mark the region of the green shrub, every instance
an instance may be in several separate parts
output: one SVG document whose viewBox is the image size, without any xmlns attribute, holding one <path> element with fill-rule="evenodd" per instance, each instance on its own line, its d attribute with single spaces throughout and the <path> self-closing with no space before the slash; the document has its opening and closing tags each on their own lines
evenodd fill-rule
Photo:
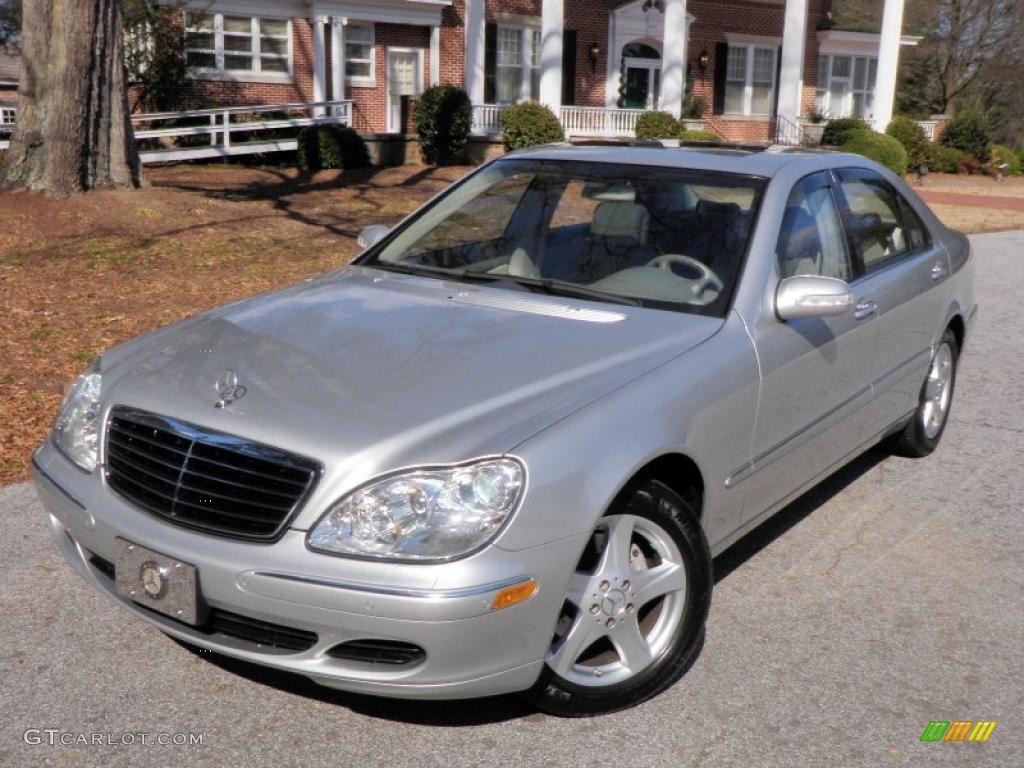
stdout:
<svg viewBox="0 0 1024 768">
<path fill-rule="evenodd" d="M 890 136 L 869 131 L 855 131 L 841 147 L 841 151 L 863 155 L 887 167 L 895 173 L 901 176 L 905 174 L 907 169 L 907 152 L 899 141 Z"/>
<path fill-rule="evenodd" d="M 649 111 L 638 116 L 635 128 L 636 139 L 672 139 L 677 138 L 683 129 L 680 121 L 667 112 Z"/>
<path fill-rule="evenodd" d="M 1003 145 L 993 145 L 991 148 L 990 161 L 990 165 L 992 172 L 997 172 L 999 165 L 1004 164 L 1009 166 L 1004 175 L 1020 175 L 1022 171 L 1022 162 L 1020 157 L 1011 149 Z"/>
<path fill-rule="evenodd" d="M 852 117 L 832 120 L 827 123 L 823 131 L 821 143 L 827 146 L 840 146 L 846 143 L 853 133 L 860 131 L 870 131 L 870 127 L 860 118 Z"/>
<path fill-rule="evenodd" d="M 346 126 L 328 124 L 304 128 L 298 135 L 298 156 L 300 168 L 310 171 L 341 168 L 349 169 L 362 167 L 368 165 L 370 160 L 366 143 L 356 131 Z"/>
<path fill-rule="evenodd" d="M 982 113 L 971 110 L 965 110 L 958 113 L 946 127 L 942 139 L 943 144 L 958 149 L 967 154 L 972 156 L 982 163 L 987 162 L 989 154 L 990 131 L 987 119 Z"/>
<path fill-rule="evenodd" d="M 683 141 L 699 141 L 720 142 L 721 138 L 710 132 L 701 130 L 683 130 L 679 133 L 678 138 Z"/>
<path fill-rule="evenodd" d="M 507 108 L 502 115 L 502 127 L 504 144 L 508 151 L 542 144 L 564 141 L 564 132 L 556 115 L 548 108 L 534 101 L 524 101 Z"/>
<path fill-rule="evenodd" d="M 684 100 L 682 108 L 682 118 L 688 120 L 698 120 L 703 118 L 706 107 L 706 99 L 699 97 L 687 96 Z"/>
<path fill-rule="evenodd" d="M 933 169 L 941 172 L 954 174 L 960 172 L 965 153 L 953 147 L 940 145 L 936 152 L 936 159 Z"/>
<path fill-rule="evenodd" d="M 424 159 L 430 164 L 447 163 L 465 147 L 471 130 L 472 118 L 472 107 L 470 97 L 463 89 L 450 85 L 438 85 L 429 88 L 422 93 L 416 105 L 414 120 Z"/>
<path fill-rule="evenodd" d="M 926 137 L 921 127 L 909 117 L 897 116 L 889 124 L 886 129 L 886 134 L 898 140 L 903 146 L 907 153 L 907 164 L 909 169 L 913 171 L 922 166 L 932 168 L 936 161 L 935 147 Z"/>
</svg>

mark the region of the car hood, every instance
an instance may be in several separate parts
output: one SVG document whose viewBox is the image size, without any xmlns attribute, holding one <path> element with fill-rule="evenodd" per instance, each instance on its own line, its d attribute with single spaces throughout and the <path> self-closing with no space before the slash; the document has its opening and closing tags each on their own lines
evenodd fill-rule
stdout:
<svg viewBox="0 0 1024 768">
<path fill-rule="evenodd" d="M 325 472 L 314 497 L 294 526 L 308 527 L 319 513 L 314 502 L 334 498 L 380 472 L 413 465 L 455 462 L 478 456 L 504 453 L 551 424 L 702 342 L 722 326 L 721 319 L 535 294 L 484 284 L 457 283 L 351 266 L 337 272 L 273 293 L 221 308 L 126 344 L 104 356 L 104 402 L 133 406 L 273 445 L 323 462 Z M 230 368 L 246 394 L 225 408 L 216 408 L 218 379 Z"/>
</svg>

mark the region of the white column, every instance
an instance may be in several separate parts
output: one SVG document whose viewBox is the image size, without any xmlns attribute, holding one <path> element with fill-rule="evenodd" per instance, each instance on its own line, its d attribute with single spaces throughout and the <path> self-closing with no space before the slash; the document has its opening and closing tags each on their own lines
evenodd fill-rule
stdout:
<svg viewBox="0 0 1024 768">
<path fill-rule="evenodd" d="M 685 87 L 687 38 L 686 10 L 686 0 L 665 0 L 660 109 L 680 118 Z"/>
<path fill-rule="evenodd" d="M 542 0 L 541 58 L 540 65 L 540 87 L 539 98 L 540 102 L 554 111 L 559 117 L 562 98 L 562 70 L 564 23 L 564 0 Z"/>
<path fill-rule="evenodd" d="M 324 27 L 326 19 L 324 16 L 315 16 L 311 18 L 314 47 L 313 96 L 313 101 L 320 102 L 325 100 L 326 66 L 326 59 L 324 33 Z M 314 116 L 323 116 L 324 110 L 321 106 L 314 110 Z"/>
<path fill-rule="evenodd" d="M 466 38 L 465 55 L 465 87 L 473 105 L 484 104 L 485 54 L 486 25 L 485 16 L 485 0 L 466 0 L 465 15 Z"/>
<path fill-rule="evenodd" d="M 333 17 L 331 21 L 331 33 L 332 87 L 331 100 L 340 101 L 345 99 L 345 82 L 344 29 L 348 19 L 341 17 Z"/>
<path fill-rule="evenodd" d="M 876 131 L 884 132 L 892 118 L 903 18 L 904 0 L 885 0 L 880 39 L 880 45 L 874 103 L 873 126 Z"/>
<path fill-rule="evenodd" d="M 808 0 L 786 0 L 782 50 L 782 57 L 779 82 L 778 115 L 794 125 L 799 125 L 801 110 L 805 44 L 807 29 L 807 20 Z M 716 62 L 715 66 L 725 66 L 724 62 Z"/>
<path fill-rule="evenodd" d="M 429 52 L 430 85 L 435 86 L 440 84 L 440 26 L 432 25 L 430 35 Z"/>
</svg>

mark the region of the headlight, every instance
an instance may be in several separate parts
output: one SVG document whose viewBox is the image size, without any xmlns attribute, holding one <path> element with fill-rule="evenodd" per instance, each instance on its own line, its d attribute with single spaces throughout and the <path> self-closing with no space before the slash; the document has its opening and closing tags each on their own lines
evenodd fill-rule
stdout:
<svg viewBox="0 0 1024 768">
<path fill-rule="evenodd" d="M 371 483 L 336 502 L 310 531 L 308 539 L 311 548 L 325 552 L 392 559 L 428 561 L 448 560 L 472 552 L 492 538 L 515 508 L 523 490 L 524 470 L 517 460 L 502 458 L 484 460 L 455 467 L 419 470 L 393 476 Z"/>
<path fill-rule="evenodd" d="M 68 458 L 84 470 L 90 472 L 95 468 L 97 461 L 101 383 L 100 365 L 98 361 L 83 373 L 76 377 L 64 396 L 53 430 L 53 438 L 56 445 Z"/>
</svg>

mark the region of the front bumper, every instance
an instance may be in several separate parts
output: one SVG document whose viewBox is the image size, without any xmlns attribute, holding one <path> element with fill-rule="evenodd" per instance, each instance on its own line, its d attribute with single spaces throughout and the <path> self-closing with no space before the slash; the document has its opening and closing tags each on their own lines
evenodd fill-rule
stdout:
<svg viewBox="0 0 1024 768">
<path fill-rule="evenodd" d="M 101 592 L 159 630 L 199 647 L 266 666 L 302 674 L 323 685 L 356 692 L 405 698 L 448 699 L 494 695 L 528 689 L 538 678 L 571 571 L 584 542 L 579 536 L 523 551 L 508 552 L 492 546 L 469 558 L 444 565 L 401 565 L 353 560 L 315 553 L 305 548 L 305 531 L 290 530 L 277 542 L 267 545 L 209 536 L 174 526 L 139 511 L 106 488 L 98 472 L 85 476 L 47 443 L 33 456 L 33 475 L 39 497 L 48 512 L 56 542 L 72 567 Z M 196 566 L 203 599 L 211 608 L 316 634 L 316 642 L 307 650 L 289 653 L 271 652 L 249 641 L 218 634 L 212 636 L 142 607 L 116 593 L 114 581 L 94 564 L 93 556 L 114 562 L 118 536 Z M 425 659 L 407 667 L 333 658 L 326 651 L 342 642 L 367 639 L 408 642 L 425 649 Z M 505 585 L 532 576 L 540 586 L 536 596 L 525 602 L 496 612 L 490 609 L 495 594 Z"/>
</svg>

